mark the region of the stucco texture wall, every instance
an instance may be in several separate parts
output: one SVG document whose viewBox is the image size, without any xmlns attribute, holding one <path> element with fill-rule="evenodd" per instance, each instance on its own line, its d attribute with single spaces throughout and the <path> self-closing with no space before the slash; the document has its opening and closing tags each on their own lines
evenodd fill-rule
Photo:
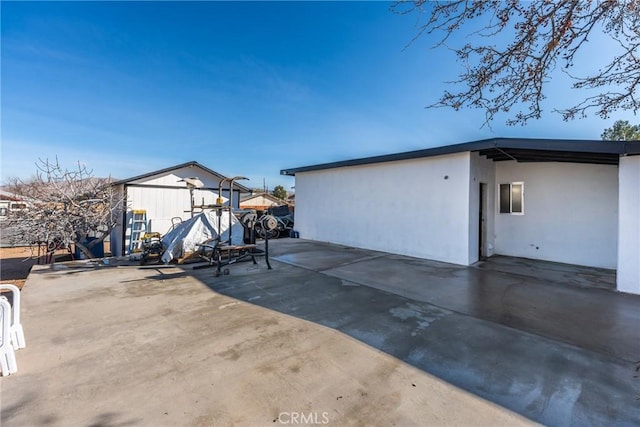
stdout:
<svg viewBox="0 0 640 427">
<path fill-rule="evenodd" d="M 620 158 L 619 185 L 620 185 L 619 200 L 620 219 L 619 224 L 619 250 L 617 274 L 617 286 L 619 291 L 640 294 L 640 155 Z"/>
<path fill-rule="evenodd" d="M 524 215 L 500 214 L 495 202 L 495 253 L 499 254 L 614 269 L 617 263 L 618 217 L 618 170 L 617 166 L 564 163 L 517 163 L 513 161 L 496 162 L 496 188 L 500 183 L 524 182 Z"/>
<path fill-rule="evenodd" d="M 302 238 L 335 243 L 461 264 L 468 264 L 469 258 L 468 234 L 469 230 L 469 164 L 470 152 L 451 155 L 301 173 L 296 174 L 296 228 Z"/>
</svg>

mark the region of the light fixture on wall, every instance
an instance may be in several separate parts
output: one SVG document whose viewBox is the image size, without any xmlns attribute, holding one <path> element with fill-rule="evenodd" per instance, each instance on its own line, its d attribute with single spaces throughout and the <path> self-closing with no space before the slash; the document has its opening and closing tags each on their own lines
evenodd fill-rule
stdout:
<svg viewBox="0 0 640 427">
<path fill-rule="evenodd" d="M 188 188 L 200 188 L 204 187 L 204 183 L 196 177 L 192 177 L 188 178 L 184 178 L 178 181 L 179 182 L 185 182 Z"/>
</svg>

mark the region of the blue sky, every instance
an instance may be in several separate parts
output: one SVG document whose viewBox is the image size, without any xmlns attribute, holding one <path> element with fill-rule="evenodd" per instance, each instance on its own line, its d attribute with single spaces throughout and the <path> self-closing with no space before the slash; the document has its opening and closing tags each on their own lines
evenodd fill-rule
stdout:
<svg viewBox="0 0 640 427">
<path fill-rule="evenodd" d="M 599 139 L 602 130 L 619 118 L 639 122 L 631 113 L 620 113 L 605 121 L 595 117 L 565 123 L 551 108 L 564 106 L 577 94 L 566 89 L 566 80 L 558 74 L 548 92 L 545 117 L 526 126 L 506 127 L 502 116 L 489 127 L 483 127 L 484 113 L 474 110 L 424 109 L 437 99 L 445 87 L 444 82 L 455 78 L 459 70 L 454 55 L 443 49 L 433 50 L 434 39 L 422 38 L 406 47 L 416 33 L 416 17 L 392 14 L 386 2 L 190 2 L 65 2 L 1 2 L 1 178 L 32 176 L 37 158 L 57 158 L 70 167 L 79 161 L 91 168 L 96 176 L 111 176 L 122 179 L 191 160 L 195 160 L 225 175 L 247 175 L 251 187 L 283 185 L 288 189 L 295 184 L 293 178 L 279 176 L 279 169 L 451 144 L 492 137 L 526 137 Z M 595 41 L 585 65 L 607 46 Z"/>
</svg>

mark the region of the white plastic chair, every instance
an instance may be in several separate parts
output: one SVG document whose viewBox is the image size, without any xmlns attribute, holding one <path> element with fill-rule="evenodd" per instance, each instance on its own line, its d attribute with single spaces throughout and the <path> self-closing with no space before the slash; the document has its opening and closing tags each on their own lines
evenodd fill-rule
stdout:
<svg viewBox="0 0 640 427">
<path fill-rule="evenodd" d="M 26 343 L 23 328 L 20 319 L 20 291 L 17 286 L 10 284 L 0 284 L 0 290 L 8 290 L 12 292 L 12 299 L 13 307 L 11 311 L 10 326 L 10 338 L 14 349 L 17 350 L 26 347 Z"/>
<path fill-rule="evenodd" d="M 17 372 L 17 366 L 14 349 L 12 343 L 10 328 L 12 314 L 11 306 L 6 298 L 0 298 L 0 308 L 1 312 L 0 317 L 0 334 L 0 367 L 2 376 L 6 376 Z"/>
</svg>

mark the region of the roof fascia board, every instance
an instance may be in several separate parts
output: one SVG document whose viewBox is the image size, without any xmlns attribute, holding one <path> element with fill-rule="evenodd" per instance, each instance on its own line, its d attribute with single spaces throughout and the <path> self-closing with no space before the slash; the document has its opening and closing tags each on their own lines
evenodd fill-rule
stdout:
<svg viewBox="0 0 640 427">
<path fill-rule="evenodd" d="M 543 139 L 524 139 L 496 138 L 496 148 L 527 149 L 541 151 L 555 151 L 578 152 L 592 153 L 621 154 L 624 152 L 624 146 L 618 141 L 585 140 Z"/>
<path fill-rule="evenodd" d="M 124 184 L 129 188 L 144 188 L 165 189 L 189 190 L 189 187 L 185 186 L 159 185 L 161 184 L 133 184 Z M 201 187 L 199 188 L 195 188 L 195 190 L 211 191 L 218 192 L 218 187 Z M 236 193 L 241 193 L 236 187 L 232 190 Z M 222 191 L 225 192 L 229 192 L 228 188 L 223 188 Z"/>
<path fill-rule="evenodd" d="M 123 184 L 127 184 L 137 180 L 148 178 L 152 176 L 159 175 L 179 169 L 196 165 L 198 163 L 194 161 L 173 166 L 150 172 L 114 182 L 113 185 Z"/>
<path fill-rule="evenodd" d="M 629 141 L 625 143 L 625 147 L 624 152 L 627 155 L 640 155 L 640 141 Z"/>
<path fill-rule="evenodd" d="M 117 185 L 124 184 L 130 186 L 132 181 L 148 178 L 152 176 L 165 174 L 165 173 L 188 167 L 197 167 L 215 176 L 220 179 L 226 179 L 227 177 L 204 166 L 195 161 L 191 161 L 185 163 L 150 172 L 144 174 L 121 180 L 112 183 L 112 185 Z M 249 188 L 245 187 L 238 183 L 234 182 L 234 187 L 238 189 L 242 193 L 248 193 L 252 191 Z"/>
<path fill-rule="evenodd" d="M 450 154 L 472 151 L 495 147 L 493 138 L 488 140 L 478 141 L 452 145 L 431 148 L 406 152 L 348 160 L 334 162 L 295 168 L 285 169 L 281 170 L 281 175 L 295 175 L 295 173 L 328 169 L 351 166 L 355 166 L 406 160 Z"/>
<path fill-rule="evenodd" d="M 504 138 L 492 138 L 464 143 L 406 152 L 320 164 L 295 168 L 284 169 L 279 172 L 283 175 L 295 176 L 296 173 L 324 170 L 342 167 L 366 165 L 371 164 L 436 156 L 469 151 L 473 152 L 491 148 L 510 149 L 526 149 L 544 151 L 561 151 L 612 154 L 625 154 L 625 145 L 619 141 L 548 139 Z"/>
</svg>

